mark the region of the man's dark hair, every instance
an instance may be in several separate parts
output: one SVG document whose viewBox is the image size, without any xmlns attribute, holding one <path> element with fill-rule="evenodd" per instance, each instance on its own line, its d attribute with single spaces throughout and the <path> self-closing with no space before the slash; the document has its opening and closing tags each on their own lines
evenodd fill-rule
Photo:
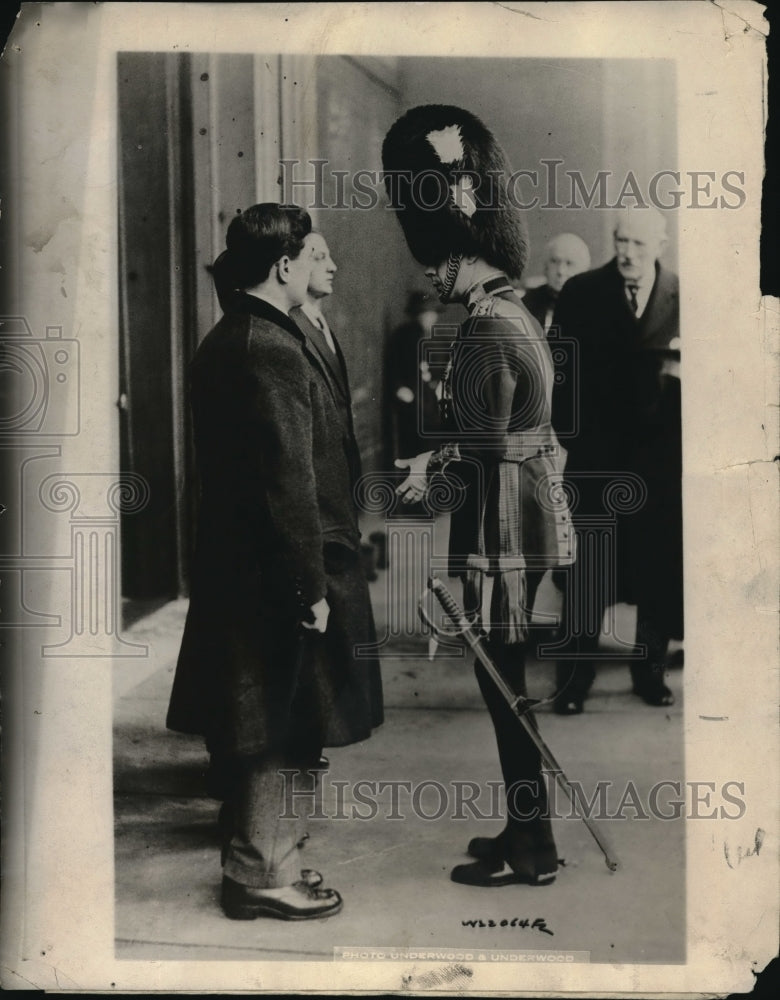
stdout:
<svg viewBox="0 0 780 1000">
<path fill-rule="evenodd" d="M 302 251 L 305 238 L 311 231 L 311 219 L 306 211 L 294 205 L 281 205 L 274 203 L 261 203 L 250 207 L 234 218 L 228 227 L 226 239 L 227 250 L 218 258 L 212 271 L 219 298 L 233 290 L 250 288 L 263 282 L 268 278 L 272 265 L 284 256 L 296 259 Z"/>
</svg>

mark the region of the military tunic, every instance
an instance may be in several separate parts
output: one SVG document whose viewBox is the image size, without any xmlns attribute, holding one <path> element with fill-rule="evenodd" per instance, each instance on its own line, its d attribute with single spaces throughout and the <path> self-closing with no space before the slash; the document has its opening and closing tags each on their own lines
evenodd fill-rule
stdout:
<svg viewBox="0 0 780 1000">
<path fill-rule="evenodd" d="M 431 457 L 429 472 L 444 471 L 461 495 L 451 518 L 449 557 L 450 574 L 464 578 L 464 601 L 479 607 L 485 575 L 491 576 L 498 591 L 492 625 L 500 627 L 506 644 L 525 641 L 531 610 L 525 606 L 525 573 L 570 564 L 574 557 L 574 538 L 561 481 L 559 447 L 549 420 L 554 373 L 550 349 L 539 324 L 531 317 L 505 276 L 498 275 L 471 287 L 464 301 L 470 313 L 451 349 L 451 359 L 443 380 L 442 417 L 450 442 Z"/>
</svg>

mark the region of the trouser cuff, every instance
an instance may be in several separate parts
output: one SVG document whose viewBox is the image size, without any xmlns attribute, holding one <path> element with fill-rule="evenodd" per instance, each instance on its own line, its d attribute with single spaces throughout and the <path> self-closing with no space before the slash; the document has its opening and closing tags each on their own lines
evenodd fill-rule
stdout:
<svg viewBox="0 0 780 1000">
<path fill-rule="evenodd" d="M 267 888 L 280 888 L 292 884 L 300 879 L 300 861 L 297 846 L 289 856 L 271 870 L 265 870 L 261 865 L 248 863 L 244 861 L 229 850 L 222 873 L 234 882 L 248 887 L 260 889 Z"/>
</svg>

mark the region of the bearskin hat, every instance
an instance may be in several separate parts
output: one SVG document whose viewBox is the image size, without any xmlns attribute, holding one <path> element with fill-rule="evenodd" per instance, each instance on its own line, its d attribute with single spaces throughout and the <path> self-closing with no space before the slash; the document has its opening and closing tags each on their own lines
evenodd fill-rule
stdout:
<svg viewBox="0 0 780 1000">
<path fill-rule="evenodd" d="M 438 265 L 452 253 L 479 256 L 512 278 L 520 279 L 528 256 L 528 242 L 525 224 L 520 209 L 507 197 L 507 179 L 511 171 L 506 155 L 488 128 L 473 114 L 456 106 L 426 105 L 410 109 L 390 128 L 384 140 L 382 152 L 385 183 L 391 206 L 396 212 L 411 252 L 422 265 Z"/>
</svg>

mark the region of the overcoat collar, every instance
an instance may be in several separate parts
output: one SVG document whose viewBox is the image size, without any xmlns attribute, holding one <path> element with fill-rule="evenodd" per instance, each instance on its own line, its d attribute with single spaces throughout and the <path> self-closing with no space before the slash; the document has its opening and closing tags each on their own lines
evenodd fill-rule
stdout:
<svg viewBox="0 0 780 1000">
<path fill-rule="evenodd" d="M 304 353 L 308 360 L 316 366 L 329 382 L 325 364 L 312 342 L 289 315 L 284 313 L 267 301 L 245 293 L 240 293 L 233 301 L 231 305 L 232 311 L 249 314 L 273 323 L 293 335 L 301 345 Z"/>
<path fill-rule="evenodd" d="M 299 329 L 289 315 L 283 312 L 266 300 L 257 297 L 246 293 L 239 293 L 231 304 L 231 311 L 250 314 L 269 321 L 293 334 L 299 341 L 304 339 Z"/>
</svg>

